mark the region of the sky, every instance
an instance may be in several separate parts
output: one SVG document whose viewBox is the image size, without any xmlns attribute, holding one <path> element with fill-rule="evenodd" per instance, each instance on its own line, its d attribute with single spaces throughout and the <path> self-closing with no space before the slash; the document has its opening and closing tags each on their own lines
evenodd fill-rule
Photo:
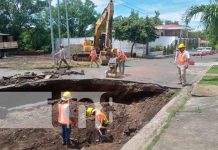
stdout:
<svg viewBox="0 0 218 150">
<path fill-rule="evenodd" d="M 159 11 L 161 20 L 164 20 L 179 21 L 180 24 L 184 24 L 182 20 L 182 17 L 187 9 L 193 6 L 204 4 L 208 4 L 211 0 L 114 0 L 115 8 L 114 13 L 114 17 L 121 15 L 124 16 L 128 16 L 131 12 L 133 10 L 138 11 L 140 16 L 154 16 L 155 12 L 155 11 Z M 200 19 L 201 15 L 199 15 L 192 19 L 192 20 L 190 24 L 188 25 L 194 30 L 200 30 L 204 28 L 200 22 Z M 90 0 L 95 3 L 97 12 L 102 13 L 102 12 L 109 2 L 109 0 Z M 54 6 L 57 0 L 53 0 L 52 2 Z"/>
</svg>

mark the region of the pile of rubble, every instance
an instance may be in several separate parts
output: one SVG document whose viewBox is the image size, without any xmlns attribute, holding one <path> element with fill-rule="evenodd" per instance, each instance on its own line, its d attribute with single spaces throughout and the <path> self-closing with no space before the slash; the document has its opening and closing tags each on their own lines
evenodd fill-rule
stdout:
<svg viewBox="0 0 218 150">
<path fill-rule="evenodd" d="M 27 72 L 23 74 L 18 74 L 11 76 L 4 77 L 4 76 L 0 78 L 0 86 L 5 86 L 15 84 L 21 84 L 27 82 L 32 82 L 44 79 L 56 79 L 64 75 L 85 75 L 83 70 L 81 70 L 81 72 L 74 71 L 70 70 L 62 70 L 58 71 L 48 71 L 38 74 L 34 72 Z"/>
</svg>

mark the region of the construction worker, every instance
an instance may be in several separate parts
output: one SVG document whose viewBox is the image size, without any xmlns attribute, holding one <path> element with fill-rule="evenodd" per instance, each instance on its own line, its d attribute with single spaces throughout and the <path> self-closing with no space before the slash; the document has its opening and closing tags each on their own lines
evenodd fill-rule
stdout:
<svg viewBox="0 0 218 150">
<path fill-rule="evenodd" d="M 177 64 L 178 71 L 179 75 L 179 79 L 181 81 L 177 84 L 182 84 L 182 86 L 186 86 L 186 69 L 188 68 L 190 57 L 190 55 L 188 51 L 186 51 L 185 46 L 182 42 L 180 45 L 179 43 L 178 49 L 177 53 L 176 51 L 175 61 Z"/>
<path fill-rule="evenodd" d="M 62 141 L 63 139 L 62 143 L 63 145 L 67 145 L 67 146 L 71 145 L 70 139 L 71 131 L 71 126 L 74 125 L 74 120 L 72 119 L 74 119 L 71 109 L 70 105 L 70 101 L 72 98 L 71 93 L 67 91 L 65 92 L 64 92 L 60 101 L 58 105 L 58 122 L 61 126 L 61 129 Z"/>
<path fill-rule="evenodd" d="M 99 66 L 99 65 L 97 61 L 97 55 L 96 51 L 94 47 L 92 47 L 90 54 L 91 59 L 91 63 L 90 67 L 92 67 L 94 61 L 96 64 L 98 68 Z"/>
<path fill-rule="evenodd" d="M 101 136 L 106 134 L 106 127 L 108 126 L 109 122 L 109 121 L 106 115 L 102 111 L 95 109 L 91 107 L 90 107 L 86 110 L 87 116 L 90 116 L 88 117 L 95 115 L 96 119 L 96 123 L 95 125 L 98 132 L 98 136 L 99 135 L 97 139 L 97 141 L 99 141 Z"/>
<path fill-rule="evenodd" d="M 127 58 L 127 55 L 126 57 L 125 53 L 118 49 L 112 49 L 112 53 L 116 56 L 115 57 L 119 58 L 118 59 L 119 72 L 123 75 L 125 70 L 125 62 Z"/>
<path fill-rule="evenodd" d="M 67 64 L 66 55 L 66 51 L 63 45 L 61 43 L 60 48 L 60 49 L 55 55 L 55 56 L 59 55 L 59 60 L 60 58 L 59 64 L 57 69 L 59 70 L 61 66 L 61 65 L 63 61 L 66 65 L 68 70 L 69 68 L 70 70 L 70 67 L 68 63 Z"/>
</svg>

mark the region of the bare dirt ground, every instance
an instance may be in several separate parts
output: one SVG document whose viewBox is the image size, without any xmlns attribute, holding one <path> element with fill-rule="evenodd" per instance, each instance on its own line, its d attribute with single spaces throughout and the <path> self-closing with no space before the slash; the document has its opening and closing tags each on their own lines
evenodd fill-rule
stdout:
<svg viewBox="0 0 218 150">
<path fill-rule="evenodd" d="M 157 112 L 169 101 L 174 91 L 168 89 L 161 93 L 161 94 L 136 100 L 133 100 L 131 104 L 115 103 L 111 106 L 107 102 L 102 103 L 103 107 L 103 111 L 107 113 L 112 111 L 113 115 L 113 121 L 108 127 L 108 134 L 114 142 L 105 140 L 105 143 L 96 143 L 96 131 L 94 127 L 94 118 L 88 118 L 86 122 L 88 128 L 80 129 L 74 126 L 71 137 L 74 139 L 74 144 L 72 149 L 82 149 L 80 148 L 91 150 L 102 150 L 107 149 L 118 150 L 148 122 L 152 119 Z M 58 118 L 56 117 L 57 111 L 57 104 L 53 104 L 53 122 L 55 127 L 52 129 L 0 129 L 0 141 L 1 149 L 5 150 L 14 149 L 20 149 L 31 150 L 35 149 L 40 150 L 44 149 L 48 150 L 53 149 L 68 149 L 62 146 L 59 132 L 59 128 L 56 123 Z M 87 107 L 94 104 L 86 102 L 76 102 L 72 102 L 73 106 L 84 105 Z"/>
<path fill-rule="evenodd" d="M 51 55 L 37 55 L 33 56 L 29 55 L 31 56 L 11 56 L 5 59 L 1 59 L 0 62 L 0 68 L 10 68 L 19 70 L 23 70 L 40 69 L 48 69 L 56 67 L 56 65 L 53 65 L 53 63 Z M 89 62 L 76 62 L 72 60 L 73 61 L 68 60 L 70 66 L 75 67 L 81 67 L 81 66 L 85 67 L 89 66 Z"/>
</svg>

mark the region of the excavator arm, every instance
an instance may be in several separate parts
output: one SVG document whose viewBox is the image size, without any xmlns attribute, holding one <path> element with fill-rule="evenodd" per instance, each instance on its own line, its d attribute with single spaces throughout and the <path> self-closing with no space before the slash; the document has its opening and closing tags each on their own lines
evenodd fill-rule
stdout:
<svg viewBox="0 0 218 150">
<path fill-rule="evenodd" d="M 95 28 L 95 32 L 94 45 L 96 48 L 100 48 L 101 42 L 104 42 L 104 47 L 111 47 L 111 43 L 112 35 L 111 37 L 112 31 L 112 25 L 114 10 L 114 5 L 113 0 L 110 0 L 110 2 L 103 12 L 100 18 L 97 20 Z M 103 40 L 101 36 L 102 35 L 102 31 L 104 26 L 105 26 L 106 32 L 105 37 L 105 41 L 101 41 Z"/>
</svg>

